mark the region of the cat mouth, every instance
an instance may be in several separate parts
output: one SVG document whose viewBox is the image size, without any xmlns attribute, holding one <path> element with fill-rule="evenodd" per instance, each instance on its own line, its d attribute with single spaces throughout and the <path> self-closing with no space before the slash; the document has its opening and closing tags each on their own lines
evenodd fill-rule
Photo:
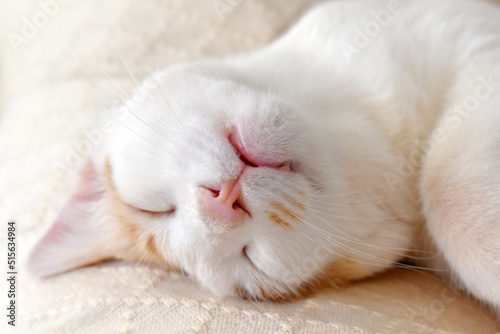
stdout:
<svg viewBox="0 0 500 334">
<path fill-rule="evenodd" d="M 285 162 L 275 160 L 268 157 L 267 156 L 266 152 L 262 152 L 256 147 L 250 143 L 250 142 L 243 133 L 239 124 L 235 123 L 234 125 L 228 124 L 226 127 L 228 131 L 228 139 L 231 144 L 232 145 L 241 161 L 245 163 L 246 166 L 255 167 L 261 167 L 280 168 L 288 166 L 289 164 Z"/>
</svg>

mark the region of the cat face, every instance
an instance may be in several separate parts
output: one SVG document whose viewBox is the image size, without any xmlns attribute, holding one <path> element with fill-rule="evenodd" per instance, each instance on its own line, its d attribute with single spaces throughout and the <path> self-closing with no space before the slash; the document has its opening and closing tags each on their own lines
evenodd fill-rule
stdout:
<svg viewBox="0 0 500 334">
<path fill-rule="evenodd" d="M 317 246 L 309 225 L 309 196 L 320 189 L 314 178 L 314 168 L 303 164 L 314 148 L 307 137 L 308 130 L 289 106 L 270 94 L 253 90 L 225 79 L 210 79 L 197 75 L 193 76 L 185 75 L 181 78 L 170 75 L 166 85 L 164 78 L 133 113 L 139 117 L 130 117 L 111 140 L 108 147 L 110 172 L 108 176 L 118 198 L 131 207 L 153 214 L 133 221 L 139 230 L 152 236 L 155 248 L 166 261 L 183 270 L 220 294 L 238 293 L 261 298 L 293 292 L 289 287 L 296 287 L 314 272 L 294 267 Z"/>
<path fill-rule="evenodd" d="M 296 110 L 299 106 L 267 92 L 237 82 L 229 75 L 219 75 L 197 68 L 176 67 L 159 73 L 148 80 L 136 93 L 132 100 L 119 110 L 119 124 L 108 137 L 104 149 L 81 170 L 79 184 L 54 224 L 32 253 L 29 266 L 35 274 L 46 275 L 111 257 L 150 262 L 181 270 L 200 281 L 204 285 L 220 295 L 238 295 L 246 298 L 281 300 L 304 295 L 323 285 L 336 285 L 366 276 L 389 265 L 397 255 L 372 246 L 373 259 L 359 261 L 360 255 L 367 253 L 359 243 L 381 232 L 382 223 L 368 224 L 361 219 L 379 211 L 362 209 L 342 223 L 342 213 L 347 215 L 349 198 L 336 196 L 352 192 L 342 163 L 337 160 L 343 158 L 325 138 L 320 126 L 309 121 Z M 390 233 L 392 244 L 404 244 L 408 241 L 404 233 Z M 326 208 L 323 201 L 336 200 L 335 212 Z M 50 254 L 61 253 L 63 248 L 65 256 L 49 260 Z"/>
</svg>

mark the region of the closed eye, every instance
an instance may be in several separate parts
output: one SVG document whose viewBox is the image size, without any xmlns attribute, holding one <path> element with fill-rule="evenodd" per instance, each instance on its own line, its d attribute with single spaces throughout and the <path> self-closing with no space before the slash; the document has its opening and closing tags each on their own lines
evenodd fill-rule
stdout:
<svg viewBox="0 0 500 334">
<path fill-rule="evenodd" d="M 291 172 L 296 172 L 296 164 L 292 161 L 284 161 L 286 162 L 282 162 L 278 167 L 278 168 L 290 171 Z"/>
<path fill-rule="evenodd" d="M 255 267 L 255 265 L 248 255 L 247 253 L 248 249 L 248 245 L 245 245 L 242 249 L 242 253 L 245 258 Z"/>
<path fill-rule="evenodd" d="M 153 210 L 155 211 L 151 210 L 137 209 L 140 211 L 145 213 L 157 215 L 168 214 L 172 214 L 174 213 L 176 209 L 175 206 L 173 206 L 165 210 L 157 210 L 159 211 Z"/>
</svg>

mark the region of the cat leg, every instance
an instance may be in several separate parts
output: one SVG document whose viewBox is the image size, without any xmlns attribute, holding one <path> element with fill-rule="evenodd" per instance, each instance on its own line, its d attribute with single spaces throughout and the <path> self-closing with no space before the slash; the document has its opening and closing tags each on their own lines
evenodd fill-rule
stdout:
<svg viewBox="0 0 500 334">
<path fill-rule="evenodd" d="M 479 86 L 469 92 L 481 92 L 482 100 L 475 93 L 454 95 L 460 96 L 442 117 L 428 143 L 429 149 L 423 162 L 420 188 L 423 207 L 429 233 L 435 244 L 448 263 L 451 269 L 449 278 L 463 286 L 468 292 L 495 309 L 496 313 L 500 317 L 500 84 L 493 82 L 484 82 L 484 87 Z"/>
</svg>

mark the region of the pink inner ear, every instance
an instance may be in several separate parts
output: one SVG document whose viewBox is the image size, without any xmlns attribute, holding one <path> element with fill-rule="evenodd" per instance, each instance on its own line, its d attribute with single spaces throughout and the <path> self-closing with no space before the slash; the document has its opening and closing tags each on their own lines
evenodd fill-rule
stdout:
<svg viewBox="0 0 500 334">
<path fill-rule="evenodd" d="M 91 214 L 84 211 L 86 204 L 90 205 L 94 202 L 99 200 L 103 193 L 93 192 L 95 193 L 82 193 L 74 194 L 65 205 L 54 222 L 49 230 L 39 242 L 40 246 L 44 248 L 44 245 L 53 244 L 60 242 L 68 235 L 74 232 L 79 226 L 73 226 L 72 223 L 68 223 L 68 221 L 78 222 L 83 219 L 91 219 Z"/>
<path fill-rule="evenodd" d="M 40 242 L 41 244 L 52 243 L 56 243 L 74 230 L 69 222 L 70 221 L 77 221 L 87 217 L 83 216 L 89 216 L 89 213 L 84 210 L 86 206 L 90 206 L 94 202 L 99 200 L 102 195 L 102 191 L 100 191 L 98 184 L 97 174 L 93 165 L 89 160 L 79 172 L 79 179 L 77 188 L 63 208 L 54 222 L 50 229 L 45 235 Z"/>
<path fill-rule="evenodd" d="M 97 173 L 91 161 L 87 161 L 85 165 L 81 170 L 79 174 L 79 180 L 78 187 L 76 191 L 70 200 L 77 201 L 83 200 L 87 200 L 91 201 L 102 195 L 103 190 L 101 186 L 101 182 L 99 181 Z"/>
<path fill-rule="evenodd" d="M 53 244 L 59 242 L 64 236 L 65 235 L 71 232 L 71 229 L 66 225 L 62 223 L 61 219 L 58 218 L 53 224 L 50 229 L 43 237 L 38 243 L 36 248 L 44 247 L 44 245 Z"/>
<path fill-rule="evenodd" d="M 104 228 L 109 218 L 103 212 L 105 205 L 104 187 L 92 163 L 89 160 L 79 173 L 79 181 L 77 187 L 64 206 L 50 228 L 32 250 L 28 263 L 28 268 L 33 274 L 41 276 L 52 274 L 97 261 L 96 254 L 102 255 L 97 249 L 104 238 L 108 236 Z"/>
</svg>

